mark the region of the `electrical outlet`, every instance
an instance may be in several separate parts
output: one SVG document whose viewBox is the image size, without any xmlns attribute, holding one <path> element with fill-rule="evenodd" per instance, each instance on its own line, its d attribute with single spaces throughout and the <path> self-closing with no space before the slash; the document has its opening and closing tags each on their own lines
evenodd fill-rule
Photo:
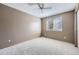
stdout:
<svg viewBox="0 0 79 59">
<path fill-rule="evenodd" d="M 8 40 L 9 44 L 11 41 L 12 40 Z"/>
<path fill-rule="evenodd" d="M 66 35 L 65 37 L 64 35 L 64 39 L 67 39 Z"/>
</svg>

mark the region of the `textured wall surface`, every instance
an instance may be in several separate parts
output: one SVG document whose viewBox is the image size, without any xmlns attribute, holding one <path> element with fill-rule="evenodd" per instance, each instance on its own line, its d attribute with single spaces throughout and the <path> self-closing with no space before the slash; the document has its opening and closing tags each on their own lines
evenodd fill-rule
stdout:
<svg viewBox="0 0 79 59">
<path fill-rule="evenodd" d="M 0 48 L 4 48 L 18 43 L 28 40 L 35 38 L 39 36 L 40 36 L 41 30 L 41 20 L 38 18 L 28 14 L 22 12 L 12 8 L 8 7 L 4 5 L 0 4 Z"/>
</svg>

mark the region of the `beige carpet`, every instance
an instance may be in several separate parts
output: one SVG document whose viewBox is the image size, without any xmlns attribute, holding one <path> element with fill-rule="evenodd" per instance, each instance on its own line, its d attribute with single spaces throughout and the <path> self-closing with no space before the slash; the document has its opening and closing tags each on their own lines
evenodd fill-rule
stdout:
<svg viewBox="0 0 79 59">
<path fill-rule="evenodd" d="M 0 54 L 3 55 L 79 55 L 79 48 L 74 47 L 74 45 L 70 43 L 65 42 L 52 39 L 41 37 L 39 38 L 38 38 L 28 41 L 18 44 L 17 45 L 6 48 L 0 50 Z"/>
</svg>

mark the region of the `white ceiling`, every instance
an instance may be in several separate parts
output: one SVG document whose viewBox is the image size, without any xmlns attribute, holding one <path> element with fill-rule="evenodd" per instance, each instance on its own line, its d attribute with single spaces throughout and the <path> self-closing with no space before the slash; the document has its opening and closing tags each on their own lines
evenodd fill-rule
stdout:
<svg viewBox="0 0 79 59">
<path fill-rule="evenodd" d="M 32 5 L 30 5 L 26 3 L 3 3 L 3 4 L 8 6 L 19 10 L 27 13 L 33 15 L 37 17 L 41 17 L 39 18 L 44 17 L 45 17 L 57 14 L 69 11 L 74 10 L 75 6 L 75 3 L 45 3 L 45 7 L 52 7 L 52 9 L 45 9 L 42 14 L 41 11 L 36 4 Z"/>
</svg>

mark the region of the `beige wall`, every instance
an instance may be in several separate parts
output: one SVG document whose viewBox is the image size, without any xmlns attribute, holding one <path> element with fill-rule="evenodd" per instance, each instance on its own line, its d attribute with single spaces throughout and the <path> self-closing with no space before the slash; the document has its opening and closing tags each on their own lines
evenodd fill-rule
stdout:
<svg viewBox="0 0 79 59">
<path fill-rule="evenodd" d="M 55 39 L 64 41 L 74 43 L 74 12 L 72 11 L 70 12 L 65 13 L 61 14 L 58 14 L 62 16 L 63 23 L 63 27 L 62 32 L 48 31 L 46 31 L 46 20 L 54 19 L 52 18 L 57 16 L 59 15 L 57 15 L 45 18 L 42 19 L 42 36 L 43 36 Z M 65 38 L 64 39 L 64 37 L 65 37 Z"/>
<path fill-rule="evenodd" d="M 39 36 L 40 36 L 41 30 L 41 20 L 38 18 L 25 13 L 19 11 L 9 7 L 5 6 L 1 4 L 0 5 L 0 48 L 2 48 L 10 46 L 21 42 L 29 40 L 33 38 L 35 38 Z M 11 40 L 10 44 L 9 41 L 9 40 Z"/>
</svg>

